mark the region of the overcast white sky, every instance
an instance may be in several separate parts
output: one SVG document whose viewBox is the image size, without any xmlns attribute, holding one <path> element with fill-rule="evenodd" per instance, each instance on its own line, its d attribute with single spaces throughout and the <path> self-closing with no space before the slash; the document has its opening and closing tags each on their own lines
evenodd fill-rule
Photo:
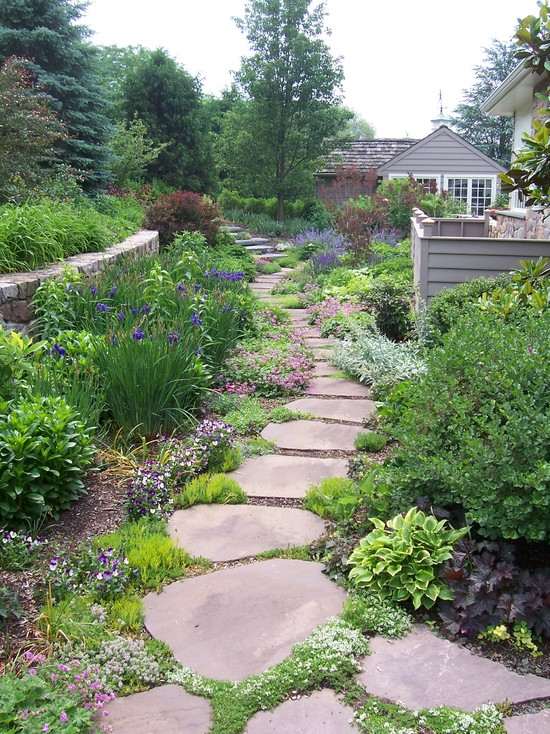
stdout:
<svg viewBox="0 0 550 734">
<path fill-rule="evenodd" d="M 443 90 L 444 105 L 450 110 L 460 101 L 462 90 L 472 82 L 472 67 L 481 60 L 482 50 L 494 38 L 505 40 L 513 35 L 517 18 L 536 11 L 536 0 L 368 0 L 328 0 L 329 22 L 332 32 L 330 43 L 335 54 L 342 57 L 346 76 L 345 91 L 346 103 L 373 124 L 379 137 L 407 136 L 422 137 L 431 130 L 429 119 L 437 112 L 439 89 Z M 231 82 L 231 71 L 238 69 L 241 56 L 247 52 L 247 44 L 231 19 L 242 12 L 245 0 L 92 0 L 85 20 L 94 32 L 93 41 L 98 44 L 141 45 L 152 48 L 163 46 L 190 72 L 201 77 L 205 92 L 217 94 Z"/>
</svg>

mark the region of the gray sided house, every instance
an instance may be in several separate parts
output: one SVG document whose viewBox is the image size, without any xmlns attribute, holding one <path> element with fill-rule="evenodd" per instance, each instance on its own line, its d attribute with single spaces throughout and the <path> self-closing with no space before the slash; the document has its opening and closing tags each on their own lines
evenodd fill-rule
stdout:
<svg viewBox="0 0 550 734">
<path fill-rule="evenodd" d="M 499 190 L 498 174 L 504 171 L 502 167 L 443 124 L 422 140 L 406 139 L 380 139 L 355 141 L 337 150 L 328 158 L 324 168 L 315 175 L 318 196 L 327 204 L 340 204 L 347 199 L 362 194 L 372 194 L 382 180 L 401 178 L 412 176 L 429 191 L 446 192 L 465 203 L 468 213 L 474 216 L 483 216 L 485 211 L 494 201 Z"/>
</svg>

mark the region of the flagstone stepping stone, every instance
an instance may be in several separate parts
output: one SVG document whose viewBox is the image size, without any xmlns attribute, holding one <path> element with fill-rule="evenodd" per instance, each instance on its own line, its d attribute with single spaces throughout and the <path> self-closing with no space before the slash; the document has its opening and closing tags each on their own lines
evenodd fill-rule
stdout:
<svg viewBox="0 0 550 734">
<path fill-rule="evenodd" d="M 550 731 L 550 708 L 538 713 L 514 716 L 505 720 L 505 727 L 508 734 L 548 734 Z"/>
<path fill-rule="evenodd" d="M 248 246 L 254 246 L 254 245 L 258 246 L 270 244 L 272 243 L 269 239 L 260 237 L 251 237 L 247 239 L 235 239 L 236 244 L 242 245 L 250 249 Z"/>
<path fill-rule="evenodd" d="M 306 390 L 306 394 L 310 395 L 314 395 L 342 397 L 368 397 L 370 393 L 369 389 L 365 386 L 353 381 L 338 378 L 324 377 L 313 379 Z"/>
<path fill-rule="evenodd" d="M 241 559 L 272 549 L 308 545 L 322 536 L 325 531 L 325 524 L 317 515 L 302 509 L 253 505 L 198 505 L 191 508 L 175 512 L 169 520 L 169 533 L 176 543 L 193 555 L 207 558 L 215 562 L 220 562 Z"/>
<path fill-rule="evenodd" d="M 336 424 L 327 424 L 319 421 L 303 420 L 299 420 L 276 424 L 271 423 L 262 431 L 261 436 L 265 439 L 272 441 L 281 449 L 298 450 L 317 450 L 322 451 L 337 450 L 350 452 L 354 450 L 354 441 L 361 429 L 355 426 Z"/>
<path fill-rule="evenodd" d="M 308 327 L 303 329 L 301 333 L 306 339 L 308 346 L 312 346 L 309 343 L 311 339 L 315 339 L 320 338 L 320 332 L 318 328 L 314 327 Z"/>
<path fill-rule="evenodd" d="M 262 711 L 253 716 L 246 727 L 245 734 L 280 734 L 284 732 L 288 734 L 353 734 L 359 731 L 351 722 L 355 713 L 352 708 L 341 703 L 334 692 L 327 688 L 297 700 L 287 700 L 272 711 Z"/>
<path fill-rule="evenodd" d="M 323 458 L 279 455 L 267 455 L 248 459 L 235 471 L 231 474 L 231 478 L 235 479 L 250 497 L 270 497 L 303 498 L 310 487 L 329 477 L 341 477 L 346 476 L 348 463 L 346 459 Z"/>
<path fill-rule="evenodd" d="M 346 594 L 323 574 L 323 564 L 297 560 L 273 559 L 233 567 L 176 582 L 165 587 L 160 594 L 150 593 L 144 598 L 145 624 L 151 635 L 169 645 L 178 661 L 201 675 L 224 680 L 240 680 L 266 670 L 286 658 L 294 644 L 303 640 L 319 625 L 341 612 Z"/>
<path fill-rule="evenodd" d="M 315 337 L 311 338 L 306 338 L 306 342 L 309 347 L 314 348 L 331 348 L 338 344 L 337 340 L 332 339 L 328 338 Z"/>
<path fill-rule="evenodd" d="M 374 402 L 364 399 L 355 399 L 351 400 L 341 399 L 303 398 L 287 404 L 285 407 L 295 411 L 300 411 L 308 413 L 318 418 L 321 418 L 346 421 L 362 425 L 365 419 L 369 418 L 376 412 L 376 406 Z"/>
<path fill-rule="evenodd" d="M 306 309 L 289 309 L 291 310 L 287 310 L 287 312 L 291 319 L 293 320 L 297 319 L 301 317 L 307 319 L 308 317 L 308 313 Z"/>
<path fill-rule="evenodd" d="M 147 691 L 116 699 L 104 708 L 108 713 L 107 723 L 112 734 L 183 734 L 206 734 L 210 731 L 211 717 L 211 708 L 208 700 L 189 694 L 179 685 L 164 685 Z"/>
<path fill-rule="evenodd" d="M 317 361 L 315 365 L 313 372 L 314 377 L 325 377 L 333 375 L 337 372 L 337 368 L 332 365 L 328 362 L 324 361 Z"/>
<path fill-rule="evenodd" d="M 417 624 L 408 636 L 399 640 L 390 640 L 376 636 L 369 642 L 372 654 L 363 660 L 363 671 L 359 676 L 359 680 L 370 694 L 397 702 L 413 710 L 443 706 L 449 706 L 464 710 L 471 711 L 486 703 L 500 703 L 506 701 L 514 703 L 550 696 L 550 680 L 531 675 L 522 676 L 489 659 L 475 655 L 460 645 L 438 637 L 427 628 Z"/>
</svg>

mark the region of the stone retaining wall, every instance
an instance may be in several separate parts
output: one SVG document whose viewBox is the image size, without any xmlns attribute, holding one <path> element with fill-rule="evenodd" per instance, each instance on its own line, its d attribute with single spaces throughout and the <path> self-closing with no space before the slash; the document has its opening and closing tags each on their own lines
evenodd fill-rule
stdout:
<svg viewBox="0 0 550 734">
<path fill-rule="evenodd" d="M 489 237 L 500 238 L 529 239 L 542 240 L 546 240 L 550 239 L 550 211 L 536 211 L 532 209 L 523 209 L 525 210 L 499 211 L 494 212 L 495 219 L 491 221 L 491 226 L 489 232 Z"/>
<path fill-rule="evenodd" d="M 89 275 L 104 269 L 106 265 L 113 263 L 124 255 L 141 256 L 151 253 L 158 252 L 159 244 L 158 233 L 154 231 L 142 230 L 131 236 L 122 242 L 112 246 L 101 252 L 85 253 L 74 256 L 36 271 L 15 273 L 0 275 L 0 326 L 24 332 L 32 319 L 32 313 L 30 304 L 33 296 L 40 284 L 47 280 L 60 275 L 66 266 L 71 266 L 80 272 Z"/>
</svg>

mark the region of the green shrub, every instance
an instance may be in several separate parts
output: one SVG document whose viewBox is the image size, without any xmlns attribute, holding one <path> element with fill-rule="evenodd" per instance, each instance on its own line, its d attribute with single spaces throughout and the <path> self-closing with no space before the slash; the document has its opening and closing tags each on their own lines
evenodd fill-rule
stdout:
<svg viewBox="0 0 550 734">
<path fill-rule="evenodd" d="M 38 618 L 38 627 L 49 643 L 83 643 L 89 645 L 93 645 L 106 636 L 100 621 L 92 613 L 92 600 L 83 595 L 70 595 L 56 601 L 49 597 Z"/>
<path fill-rule="evenodd" d="M 388 481 L 396 510 L 413 504 L 418 497 L 424 497 L 435 505 L 462 506 L 470 523 L 475 523 L 482 535 L 492 538 L 523 539 L 542 542 L 550 540 L 550 475 L 548 470 L 550 439 L 550 339 L 550 314 L 526 315 L 515 324 L 480 311 L 462 320 L 445 336 L 441 347 L 433 350 L 428 360 L 427 372 L 417 381 L 401 386 L 390 398 L 383 412 L 384 427 L 398 442 L 399 448 L 389 467 Z"/>
<path fill-rule="evenodd" d="M 0 417 L 0 523 L 10 526 L 22 526 L 46 516 L 57 516 L 61 511 L 69 508 L 74 501 L 84 493 L 83 474 L 92 462 L 94 453 L 90 429 L 83 424 L 75 410 L 60 398 L 43 398 L 29 397 L 12 404 L 9 413 Z"/>
<path fill-rule="evenodd" d="M 374 528 L 360 543 L 350 556 L 349 563 L 352 567 L 349 578 L 356 587 L 385 596 L 391 600 L 401 602 L 411 599 L 415 609 L 432 607 L 438 599 L 447 600 L 453 598 L 447 586 L 437 575 L 438 567 L 452 556 L 453 545 L 466 534 L 467 529 L 457 530 L 448 529 L 444 520 L 438 522 L 435 517 L 426 515 L 415 508 L 411 508 L 406 515 L 398 515 L 386 523 L 376 518 L 371 518 Z"/>
<path fill-rule="evenodd" d="M 33 344 L 29 338 L 14 331 L 6 331 L 0 327 L 0 413 L 4 401 L 8 401 L 19 395 L 29 384 L 36 369 L 37 359 L 43 351 L 44 345 L 39 343 Z"/>
<path fill-rule="evenodd" d="M 386 446 L 387 440 L 385 435 L 372 431 L 368 432 L 363 432 L 357 435 L 355 442 L 355 447 L 358 451 L 377 452 L 381 451 Z"/>
<path fill-rule="evenodd" d="M 196 504 L 238 504 L 246 502 L 247 496 L 237 482 L 224 474 L 202 474 L 186 484 L 183 489 L 175 498 L 175 506 L 184 509 L 192 506 Z"/>
<path fill-rule="evenodd" d="M 237 209 L 223 211 L 227 219 L 242 225 L 252 232 L 267 236 L 276 237 L 293 237 L 308 229 L 312 225 L 308 220 L 301 218 L 287 218 L 283 221 L 279 221 L 271 217 L 264 214 L 259 214 L 247 213 Z"/>
<path fill-rule="evenodd" d="M 318 485 L 312 487 L 307 491 L 304 501 L 304 507 L 323 518 L 339 521 L 345 521 L 351 518 L 362 500 L 355 483 L 350 479 L 335 477 L 323 479 Z"/>
<path fill-rule="evenodd" d="M 406 338 L 411 329 L 411 317 L 412 287 L 408 284 L 403 285 L 396 282 L 389 276 L 384 276 L 373 281 L 366 292 L 361 295 L 361 301 L 375 316 L 376 324 L 381 333 L 390 339 L 400 341 Z"/>
<path fill-rule="evenodd" d="M 226 413 L 224 418 L 225 422 L 232 426 L 239 434 L 243 435 L 260 432 L 266 426 L 269 421 L 268 415 L 257 398 L 247 397 L 241 399 L 236 409 Z"/>
<path fill-rule="evenodd" d="M 135 595 L 129 594 L 116 599 L 113 601 L 108 610 L 107 619 L 109 627 L 118 631 L 136 633 L 142 629 L 144 619 L 143 604 L 141 598 Z"/>
<path fill-rule="evenodd" d="M 248 440 L 242 447 L 243 456 L 247 458 L 266 455 L 276 453 L 277 449 L 276 444 L 260 437 L 253 437 Z"/>
<path fill-rule="evenodd" d="M 412 626 L 412 620 L 409 614 L 402 608 L 382 596 L 374 594 L 368 594 L 363 596 L 353 595 L 346 600 L 342 613 L 342 618 L 349 624 L 365 633 L 377 634 L 390 638 L 399 638 L 405 636 L 410 630 Z"/>
<path fill-rule="evenodd" d="M 493 279 L 485 278 L 477 278 L 442 291 L 432 298 L 426 314 L 430 330 L 434 332 L 434 338 L 438 339 L 449 331 L 457 321 L 469 312 L 478 313 L 477 305 L 480 298 L 484 293 L 489 293 L 500 287 L 504 287 L 510 283 L 510 275 L 506 274 Z"/>
</svg>

